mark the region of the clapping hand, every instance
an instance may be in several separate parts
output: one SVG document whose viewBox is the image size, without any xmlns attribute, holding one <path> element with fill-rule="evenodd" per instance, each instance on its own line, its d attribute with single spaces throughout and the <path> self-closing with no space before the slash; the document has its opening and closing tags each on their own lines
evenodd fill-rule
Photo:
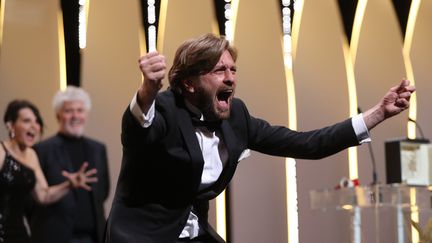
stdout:
<svg viewBox="0 0 432 243">
<path fill-rule="evenodd" d="M 84 162 L 78 171 L 74 173 L 71 173 L 66 171 L 62 171 L 62 175 L 67 178 L 70 183 L 72 188 L 82 188 L 88 191 L 91 191 L 91 186 L 90 188 L 89 183 L 94 183 L 98 181 L 97 177 L 95 176 L 97 172 L 95 168 L 87 170 L 88 166 L 88 162 Z"/>
</svg>

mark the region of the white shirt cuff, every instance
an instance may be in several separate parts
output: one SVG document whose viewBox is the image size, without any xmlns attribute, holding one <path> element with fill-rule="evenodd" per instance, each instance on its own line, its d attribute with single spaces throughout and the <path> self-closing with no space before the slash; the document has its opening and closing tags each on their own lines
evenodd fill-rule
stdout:
<svg viewBox="0 0 432 243">
<path fill-rule="evenodd" d="M 155 102 L 154 100 L 146 115 L 143 113 L 137 101 L 137 95 L 136 93 L 133 97 L 131 102 L 129 108 L 132 114 L 142 127 L 147 128 L 151 125 L 155 115 Z"/>
<path fill-rule="evenodd" d="M 351 120 L 352 121 L 352 125 L 358 140 L 360 144 L 371 142 L 371 140 L 369 132 L 365 124 L 362 114 L 358 114 L 354 116 L 353 116 Z"/>
</svg>

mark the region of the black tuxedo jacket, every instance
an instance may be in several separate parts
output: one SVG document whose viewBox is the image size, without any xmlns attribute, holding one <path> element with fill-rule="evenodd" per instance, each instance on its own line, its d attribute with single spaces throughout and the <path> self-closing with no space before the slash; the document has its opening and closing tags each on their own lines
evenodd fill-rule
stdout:
<svg viewBox="0 0 432 243">
<path fill-rule="evenodd" d="M 35 205 L 33 212 L 31 214 L 31 222 L 32 242 L 39 243 L 65 243 L 70 241 L 73 232 L 74 222 L 74 216 L 76 213 L 77 201 L 73 192 L 69 192 L 66 196 L 59 201 L 53 204 L 45 206 Z M 87 137 L 84 137 L 85 151 L 87 159 L 88 157 L 89 168 L 96 168 L 97 172 L 98 182 L 93 184 L 91 193 L 92 203 L 94 209 L 97 234 L 98 242 L 102 242 L 105 223 L 105 218 L 103 204 L 107 197 L 109 192 L 109 180 L 106 149 L 105 145 Z M 58 134 L 35 145 L 34 149 L 37 153 L 43 171 L 49 185 L 54 185 L 65 181 L 65 177 L 61 173 L 62 170 L 73 172 L 74 171 L 67 151 L 63 144 L 63 140 Z"/>
<path fill-rule="evenodd" d="M 246 148 L 271 155 L 308 159 L 318 159 L 335 153 L 350 146 L 359 145 L 350 120 L 325 128 L 308 132 L 297 132 L 281 126 L 271 126 L 266 121 L 252 117 L 243 102 L 237 98 L 233 100 L 230 119 L 222 121 L 220 130 L 229 155 L 228 161 L 225 165 L 221 175 L 214 185 L 204 191 L 198 191 L 204 164 L 202 153 L 197 140 L 191 118 L 182 98 L 168 90 L 158 94 L 155 104 L 155 117 L 151 126 L 145 129 L 136 121 L 128 107 L 123 115 L 121 139 L 123 146 L 123 161 L 116 192 L 107 226 L 106 242 L 115 243 L 132 242 L 159 243 L 168 243 L 175 242 L 185 225 L 192 206 L 198 215 L 201 227 L 213 236 L 216 242 L 224 242 L 207 223 L 208 200 L 212 199 L 222 192 L 231 180 L 237 165 L 239 157 Z"/>
</svg>

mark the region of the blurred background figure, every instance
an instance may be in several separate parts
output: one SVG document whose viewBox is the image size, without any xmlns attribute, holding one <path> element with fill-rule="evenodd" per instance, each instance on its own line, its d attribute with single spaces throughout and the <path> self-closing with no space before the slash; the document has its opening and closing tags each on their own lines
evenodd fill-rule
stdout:
<svg viewBox="0 0 432 243">
<path fill-rule="evenodd" d="M 61 182 L 65 179 L 58 174 L 63 170 L 73 170 L 80 167 L 86 160 L 90 167 L 97 169 L 98 182 L 92 185 L 91 191 L 81 190 L 76 190 L 55 204 L 45 207 L 38 206 L 33 210 L 31 222 L 32 242 L 49 243 L 73 243 L 77 242 L 84 243 L 92 243 L 101 242 L 105 221 L 103 204 L 109 193 L 109 182 L 106 146 L 101 143 L 83 135 L 84 129 L 91 106 L 90 96 L 81 88 L 69 86 L 63 91 L 58 91 L 53 100 L 53 106 L 59 125 L 59 129 L 57 134 L 39 143 L 35 147 L 43 171 L 50 185 Z"/>
<path fill-rule="evenodd" d="M 25 225 L 24 216 L 26 204 L 31 194 L 37 203 L 45 205 L 56 202 L 68 194 L 71 188 L 81 188 L 87 190 L 91 190 L 88 184 L 97 181 L 95 168 L 87 171 L 88 164 L 86 162 L 76 169 L 77 173 L 71 173 L 64 171 L 59 171 L 57 176 L 62 178 L 62 182 L 50 185 L 49 187 L 42 171 L 35 151 L 31 148 L 40 137 L 43 129 L 43 121 L 38 110 L 35 105 L 25 100 L 14 100 L 8 104 L 4 117 L 4 122 L 8 130 L 9 135 L 9 139 L 1 142 L 0 151 L 0 242 L 5 243 L 19 242 L 22 243 L 30 242 L 29 234 Z"/>
</svg>

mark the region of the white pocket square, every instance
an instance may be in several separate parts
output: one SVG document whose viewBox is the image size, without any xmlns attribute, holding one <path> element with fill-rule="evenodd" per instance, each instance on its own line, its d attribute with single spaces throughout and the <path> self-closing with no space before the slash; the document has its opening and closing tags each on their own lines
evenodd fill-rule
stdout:
<svg viewBox="0 0 432 243">
<path fill-rule="evenodd" d="M 238 162 L 244 159 L 245 159 L 250 156 L 251 152 L 250 154 L 250 149 L 245 149 L 241 154 L 238 160 Z"/>
</svg>

